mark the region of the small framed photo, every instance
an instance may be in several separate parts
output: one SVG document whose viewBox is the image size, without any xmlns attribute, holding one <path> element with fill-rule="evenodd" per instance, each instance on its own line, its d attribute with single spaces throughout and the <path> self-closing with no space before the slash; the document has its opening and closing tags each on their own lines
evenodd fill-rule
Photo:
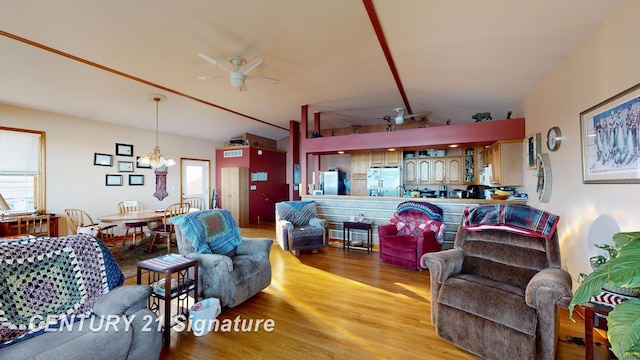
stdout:
<svg viewBox="0 0 640 360">
<path fill-rule="evenodd" d="M 118 171 L 121 172 L 132 172 L 134 171 L 133 162 L 125 161 L 118 161 Z"/>
<path fill-rule="evenodd" d="M 116 155 L 121 156 L 133 156 L 133 145 L 126 144 L 116 143 Z"/>
<path fill-rule="evenodd" d="M 146 168 L 150 169 L 153 167 L 149 164 L 147 164 L 141 163 L 139 162 L 141 157 L 139 156 L 137 156 L 136 159 L 136 167 L 139 168 Z"/>
<path fill-rule="evenodd" d="M 122 186 L 123 184 L 123 182 L 122 175 L 108 174 L 106 176 L 106 186 Z"/>
<path fill-rule="evenodd" d="M 535 134 L 532 134 L 527 137 L 527 147 L 528 169 L 537 169 L 537 156 L 540 152 L 541 140 L 541 136 L 540 132 Z"/>
<path fill-rule="evenodd" d="M 108 154 L 96 153 L 94 153 L 94 165 L 105 166 L 112 166 L 113 164 L 113 156 Z"/>
<path fill-rule="evenodd" d="M 132 174 L 128 176 L 128 182 L 130 186 L 140 186 L 144 185 L 144 175 L 134 175 Z"/>
</svg>

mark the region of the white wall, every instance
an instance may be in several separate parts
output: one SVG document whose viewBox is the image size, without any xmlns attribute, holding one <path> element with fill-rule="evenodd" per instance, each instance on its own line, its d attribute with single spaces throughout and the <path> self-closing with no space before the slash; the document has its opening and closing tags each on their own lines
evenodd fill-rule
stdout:
<svg viewBox="0 0 640 360">
<path fill-rule="evenodd" d="M 580 124 L 579 113 L 635 85 L 640 83 L 640 47 L 638 41 L 640 37 L 640 1 L 627 1 L 618 11 L 611 16 L 582 44 L 577 48 L 525 98 L 523 105 L 526 121 L 527 134 L 542 133 L 543 151 L 549 153 L 553 178 L 551 200 L 547 203 L 539 203 L 535 194 L 535 170 L 525 170 L 525 184 L 531 199 L 529 205 L 547 210 L 560 216 L 559 231 L 564 268 L 570 272 L 575 282 L 580 272 L 591 273 L 588 257 L 604 253 L 593 247 L 594 243 L 612 243 L 611 236 L 615 231 L 640 231 L 640 184 L 583 184 L 582 179 Z M 547 130 L 554 126 L 561 127 L 563 139 L 560 149 L 555 152 L 548 151 L 545 144 Z M 574 282 L 574 291 L 578 284 Z"/>
<path fill-rule="evenodd" d="M 155 131 L 123 126 L 0 104 L 0 125 L 4 126 L 42 131 L 46 131 L 46 175 L 47 211 L 64 216 L 64 208 L 79 208 L 88 212 L 96 222 L 98 217 L 118 212 L 117 205 L 120 200 L 140 200 L 150 209 L 163 208 L 180 200 L 180 170 L 179 161 L 181 157 L 211 160 L 211 188 L 215 187 L 215 148 L 223 145 L 191 138 L 159 133 L 159 144 L 163 153 L 173 158 L 178 164 L 169 168 L 167 178 L 167 197 L 161 201 L 152 196 L 155 191 L 155 175 L 153 169 L 139 169 L 134 167 L 134 174 L 145 174 L 145 186 L 128 186 L 127 173 L 122 173 L 124 186 L 105 186 L 105 174 L 118 174 L 117 161 L 135 161 L 135 157 L 115 156 L 115 143 L 134 144 L 134 155 L 141 156 L 151 151 L 155 144 Z M 114 155 L 114 167 L 93 166 L 93 157 L 95 152 Z M 60 226 L 61 234 L 67 234 L 66 219 L 61 219 Z"/>
</svg>

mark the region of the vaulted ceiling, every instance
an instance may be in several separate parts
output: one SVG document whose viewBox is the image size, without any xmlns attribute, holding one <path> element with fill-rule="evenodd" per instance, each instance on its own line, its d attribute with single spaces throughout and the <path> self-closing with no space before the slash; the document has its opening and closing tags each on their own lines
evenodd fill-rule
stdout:
<svg viewBox="0 0 640 360">
<path fill-rule="evenodd" d="M 415 112 L 428 112 L 430 122 L 472 123 L 471 114 L 490 111 L 495 119 L 505 118 L 534 86 L 597 28 L 602 21 L 620 6 L 623 0 L 481 0 L 240 0 L 228 1 L 194 0 L 174 1 L 164 0 L 106 1 L 84 0 L 0 0 L 0 98 L 0 102 L 113 123 L 155 130 L 155 105 L 147 96 L 156 92 L 168 97 L 159 107 L 160 131 L 210 140 L 219 143 L 246 132 L 275 139 L 286 137 L 289 120 L 300 120 L 301 104 L 308 104 L 310 112 L 320 112 L 324 129 L 382 123 L 383 115 L 394 115 L 393 108 L 406 107 Z M 231 86 L 228 73 L 197 55 L 202 52 L 230 68 L 229 57 L 262 58 L 264 62 L 248 74 L 280 80 L 278 84 L 246 79 L 247 92 Z"/>
</svg>

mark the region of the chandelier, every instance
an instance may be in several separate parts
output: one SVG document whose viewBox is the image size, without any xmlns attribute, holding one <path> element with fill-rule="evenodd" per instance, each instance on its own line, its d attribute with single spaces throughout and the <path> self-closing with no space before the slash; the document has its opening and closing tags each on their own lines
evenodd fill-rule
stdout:
<svg viewBox="0 0 640 360">
<path fill-rule="evenodd" d="M 149 165 L 154 169 L 159 168 L 166 166 L 171 166 L 175 165 L 175 161 L 162 153 L 158 144 L 158 106 L 159 102 L 167 100 L 165 96 L 158 94 L 150 94 L 148 98 L 156 103 L 156 144 L 152 152 L 146 155 L 141 157 L 137 163 Z"/>
</svg>

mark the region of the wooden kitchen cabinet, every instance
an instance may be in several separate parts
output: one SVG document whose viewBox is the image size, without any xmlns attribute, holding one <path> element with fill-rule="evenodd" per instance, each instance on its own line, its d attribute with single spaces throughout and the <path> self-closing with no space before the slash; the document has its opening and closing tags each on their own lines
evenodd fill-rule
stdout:
<svg viewBox="0 0 640 360">
<path fill-rule="evenodd" d="M 415 184 L 424 185 L 432 183 L 432 174 L 433 160 L 431 159 L 411 158 L 413 159 L 404 159 L 404 184 Z"/>
<path fill-rule="evenodd" d="M 462 184 L 462 158 L 458 157 L 441 157 L 437 158 L 433 158 L 432 167 L 433 168 L 431 182 L 433 184 Z"/>
<path fill-rule="evenodd" d="M 488 147 L 482 152 L 483 164 L 492 166 L 492 176 L 491 183 L 497 186 L 519 186 L 523 185 L 523 145 L 521 140 L 515 140 L 513 141 L 499 141 Z"/>
<path fill-rule="evenodd" d="M 351 190 L 350 194 L 353 195 L 364 196 L 368 195 L 367 192 L 367 171 L 369 167 L 369 153 L 365 152 L 355 152 L 350 154 L 351 170 L 351 178 L 350 180 Z"/>
<path fill-rule="evenodd" d="M 402 163 L 402 151 L 378 151 L 369 153 L 370 155 L 370 166 L 374 167 L 383 166 L 400 166 Z"/>
<path fill-rule="evenodd" d="M 245 167 L 234 167 L 232 168 L 221 168 L 221 207 L 230 211 L 233 217 L 241 228 L 249 226 L 249 169 Z"/>
</svg>

